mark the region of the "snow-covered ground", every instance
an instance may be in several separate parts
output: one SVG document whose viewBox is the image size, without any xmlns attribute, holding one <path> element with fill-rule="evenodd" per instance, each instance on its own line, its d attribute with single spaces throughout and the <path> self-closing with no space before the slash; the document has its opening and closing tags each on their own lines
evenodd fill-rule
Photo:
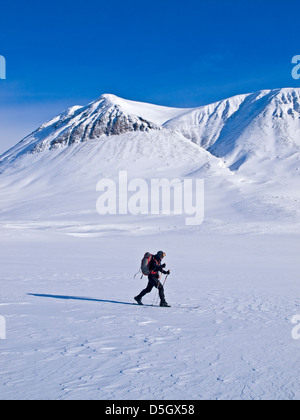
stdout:
<svg viewBox="0 0 300 420">
<path fill-rule="evenodd" d="M 6 318 L 7 338 L 1 341 L 0 399 L 292 399 L 299 399 L 299 341 L 293 340 L 291 318 L 300 313 L 299 298 L 299 235 L 198 235 L 171 232 L 159 235 L 137 236 L 132 235 L 80 238 L 42 231 L 1 231 L 1 285 L 0 314 Z M 166 286 L 166 297 L 172 308 L 133 305 L 133 298 L 145 285 L 147 281 L 132 277 L 137 270 L 140 256 L 146 249 L 154 252 L 160 249 L 167 251 L 167 262 L 172 271 Z M 154 297 L 153 293 L 144 298 L 144 302 L 151 305 Z"/>
</svg>

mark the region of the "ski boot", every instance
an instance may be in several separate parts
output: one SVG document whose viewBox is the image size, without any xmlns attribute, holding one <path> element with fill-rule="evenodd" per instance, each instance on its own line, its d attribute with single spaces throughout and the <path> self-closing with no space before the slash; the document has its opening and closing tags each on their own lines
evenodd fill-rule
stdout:
<svg viewBox="0 0 300 420">
<path fill-rule="evenodd" d="M 171 307 L 166 301 L 162 301 L 160 304 L 160 307 Z"/>
<path fill-rule="evenodd" d="M 137 296 L 133 298 L 135 299 L 135 300 L 138 304 L 139 305 L 143 305 L 141 298 L 140 298 Z"/>
</svg>

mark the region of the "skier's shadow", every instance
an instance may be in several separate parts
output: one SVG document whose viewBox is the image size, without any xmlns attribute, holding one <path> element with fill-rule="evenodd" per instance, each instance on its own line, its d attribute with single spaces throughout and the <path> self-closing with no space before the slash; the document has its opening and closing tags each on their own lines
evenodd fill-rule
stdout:
<svg viewBox="0 0 300 420">
<path fill-rule="evenodd" d="M 28 293 L 27 295 L 38 297 L 48 298 L 66 300 L 73 300 L 88 301 L 104 303 L 109 303 L 127 305 L 131 305 L 135 306 L 138 304 L 134 303 L 126 302 L 110 300 L 103 299 L 99 299 L 84 297 L 68 296 L 62 295 L 58 295 L 42 294 Z"/>
</svg>

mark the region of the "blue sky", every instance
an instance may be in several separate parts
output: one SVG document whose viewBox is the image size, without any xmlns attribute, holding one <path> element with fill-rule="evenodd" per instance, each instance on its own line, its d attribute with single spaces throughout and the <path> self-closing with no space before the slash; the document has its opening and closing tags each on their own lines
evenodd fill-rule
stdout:
<svg viewBox="0 0 300 420">
<path fill-rule="evenodd" d="M 0 80 L 0 152 L 19 140 L 42 123 L 70 106 L 77 104 L 83 105 L 95 99 L 103 93 L 112 93 L 125 98 L 170 106 L 186 107 L 199 106 L 235 95 L 265 89 L 284 87 L 300 87 L 300 82 L 292 79 L 292 57 L 300 54 L 299 30 L 300 2 L 295 0 L 278 1 L 256 0 L 247 3 L 240 0 L 205 1 L 199 0 L 104 1 L 100 0 L 71 1 L 67 0 L 45 2 L 29 0 L 25 2 L 18 0 L 1 5 L 0 24 L 0 55 L 5 56 L 7 64 L 7 80 Z"/>
</svg>

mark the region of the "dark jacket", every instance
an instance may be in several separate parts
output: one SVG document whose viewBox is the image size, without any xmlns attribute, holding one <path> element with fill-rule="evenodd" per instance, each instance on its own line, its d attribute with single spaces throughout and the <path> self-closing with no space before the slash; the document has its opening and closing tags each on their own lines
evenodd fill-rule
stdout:
<svg viewBox="0 0 300 420">
<path fill-rule="evenodd" d="M 152 259 L 149 265 L 149 267 L 151 274 L 149 275 L 157 275 L 157 277 L 159 272 L 166 274 L 168 273 L 164 270 L 165 264 L 161 265 L 161 260 L 156 254 Z"/>
</svg>

